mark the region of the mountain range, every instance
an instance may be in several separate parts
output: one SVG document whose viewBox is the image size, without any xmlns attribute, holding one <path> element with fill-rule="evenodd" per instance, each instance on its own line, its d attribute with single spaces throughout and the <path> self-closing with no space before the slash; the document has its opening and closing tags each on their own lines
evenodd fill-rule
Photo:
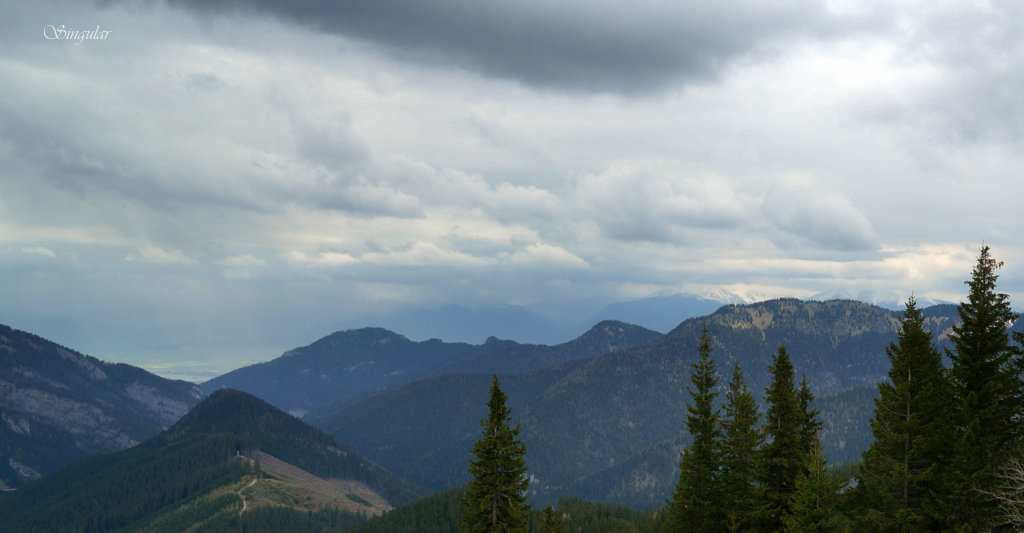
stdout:
<svg viewBox="0 0 1024 533">
<path fill-rule="evenodd" d="M 779 345 L 786 345 L 798 374 L 805 376 L 817 397 L 827 429 L 823 434 L 827 455 L 834 462 L 856 459 L 871 435 L 864 435 L 876 383 L 884 378 L 889 366 L 884 347 L 896 338 L 897 312 L 854 301 L 811 302 L 788 299 L 745 305 L 728 305 L 705 317 L 687 320 L 665 335 L 644 344 L 595 357 L 573 360 L 525 373 L 508 373 L 501 376 L 514 420 L 522 424 L 533 485 L 540 496 L 564 494 L 586 487 L 588 498 L 654 505 L 666 498 L 675 476 L 671 468 L 687 439 L 682 424 L 689 395 L 687 387 L 701 329 L 706 326 L 713 341 L 713 358 L 721 375 L 727 375 L 735 362 L 742 366 L 752 391 L 759 396 L 768 384 L 767 364 Z M 309 420 L 333 434 L 346 436 L 352 445 L 383 466 L 437 491 L 466 481 L 465 454 L 478 436 L 478 422 L 483 415 L 489 375 L 447 374 L 418 380 L 337 409 L 317 411 Z M 937 306 L 926 310 L 928 328 L 943 338 L 957 319 L 955 306 Z"/>
<path fill-rule="evenodd" d="M 508 398 L 513 423 L 521 423 L 535 502 L 550 502 L 563 495 L 649 508 L 662 504 L 677 477 L 678 452 L 689 442 L 683 426 L 690 374 L 701 330 L 707 327 L 719 375 L 727 376 L 736 362 L 743 368 L 751 390 L 759 397 L 768 383 L 767 364 L 779 345 L 786 345 L 799 377 L 804 375 L 816 396 L 824 426 L 821 434 L 827 456 L 833 464 L 856 460 L 870 439 L 869 424 L 877 382 L 884 379 L 889 366 L 884 347 L 896 338 L 899 312 L 856 301 L 779 299 L 751 304 L 729 304 L 705 315 L 681 321 L 666 334 L 620 321 L 601 321 L 570 342 L 551 345 L 529 344 L 489 337 L 481 344 L 435 340 L 416 341 L 379 327 L 339 331 L 270 361 L 239 369 L 200 385 L 163 379 L 131 366 L 106 363 L 22 331 L 0 326 L 0 471 L 4 484 L 41 498 L 43 487 L 55 492 L 49 503 L 85 497 L 76 492 L 114 486 L 155 472 L 159 463 L 202 464 L 203 481 L 169 477 L 166 485 L 190 495 L 159 512 L 163 524 L 177 524 L 198 507 L 225 510 L 228 500 L 237 504 L 259 461 L 280 485 L 273 492 L 324 503 L 328 520 L 382 509 L 424 493 L 457 487 L 467 480 L 468 451 L 479 435 L 491 374 L 498 374 Z M 927 326 L 943 346 L 958 318 L 956 306 L 945 304 L 924 308 Z M 204 455 L 203 449 L 225 450 L 234 446 L 246 461 Z M 86 459 L 27 486 L 24 482 L 87 455 Z M 121 517 L 128 528 L 157 524 Z M 359 485 L 332 485 L 332 478 L 343 478 Z M 282 411 L 301 414 L 316 430 Z M 96 484 L 75 481 L 75 476 L 97 478 Z M 123 452 L 94 456 L 132 446 Z"/>
<path fill-rule="evenodd" d="M 367 327 L 379 327 L 399 332 L 413 340 L 444 339 L 450 342 L 480 343 L 489 336 L 515 340 L 521 343 L 555 345 L 580 336 L 597 323 L 608 320 L 630 323 L 659 332 L 669 331 L 684 319 L 705 315 L 726 304 L 748 303 L 744 298 L 726 291 L 719 290 L 702 293 L 657 294 L 648 297 L 611 303 L 598 308 L 580 304 L 569 311 L 544 309 L 534 310 L 515 305 L 469 307 L 460 305 L 450 305 L 412 309 L 388 314 L 366 317 L 343 324 L 345 329 L 359 329 Z"/>
<path fill-rule="evenodd" d="M 379 327 L 400 333 L 412 340 L 444 339 L 449 342 L 481 343 L 490 336 L 531 344 L 555 345 L 580 336 L 597 323 L 607 320 L 625 322 L 663 333 L 669 331 L 686 319 L 708 315 L 724 305 L 756 303 L 770 298 L 738 294 L 721 289 L 696 292 L 661 293 L 645 297 L 602 304 L 582 302 L 563 309 L 533 308 L 511 305 L 479 306 L 450 305 L 418 308 L 364 317 L 341 324 L 342 329 L 359 329 L 367 327 Z M 856 300 L 892 310 L 901 311 L 906 297 L 895 292 L 854 291 L 836 289 L 809 296 L 808 301 Z M 917 305 L 922 308 L 949 302 L 919 296 Z"/>
<path fill-rule="evenodd" d="M 208 393 L 224 386 L 250 392 L 289 412 L 298 415 L 333 404 L 340 404 L 424 377 L 446 373 L 487 373 L 527 371 L 574 359 L 596 356 L 613 350 L 636 346 L 660 336 L 657 332 L 618 322 L 602 322 L 577 339 L 555 346 L 521 344 L 490 337 L 483 344 L 449 343 L 437 339 L 415 342 L 403 336 L 381 328 L 364 328 L 337 332 L 304 347 L 294 349 L 273 360 L 241 368 L 204 383 L 200 386 Z"/>
</svg>

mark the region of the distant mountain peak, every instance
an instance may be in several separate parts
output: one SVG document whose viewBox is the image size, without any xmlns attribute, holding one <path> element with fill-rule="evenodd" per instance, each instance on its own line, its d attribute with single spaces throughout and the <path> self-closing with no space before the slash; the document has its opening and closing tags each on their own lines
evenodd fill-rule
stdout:
<svg viewBox="0 0 1024 533">
<path fill-rule="evenodd" d="M 602 339 L 613 338 L 617 338 L 632 334 L 649 334 L 655 336 L 660 336 L 659 333 L 644 327 L 618 320 L 609 319 L 600 321 L 589 330 L 573 342 L 586 342 L 597 338 Z"/>
<path fill-rule="evenodd" d="M 381 327 L 364 327 L 337 331 L 321 339 L 316 342 L 343 340 L 347 341 L 364 342 L 375 344 L 394 342 L 404 342 L 409 343 L 413 342 L 403 335 Z"/>
<path fill-rule="evenodd" d="M 238 428 L 251 428 L 259 419 L 286 417 L 290 416 L 257 397 L 235 389 L 221 388 L 211 393 L 194 407 L 166 432 L 169 437 L 178 438 L 184 436 L 205 433 L 229 432 L 234 433 L 248 433 Z"/>
<path fill-rule="evenodd" d="M 390 314 L 364 317 L 347 323 L 347 327 L 380 326 L 399 332 L 413 340 L 439 338 L 449 342 L 479 343 L 489 335 L 530 343 L 539 342 L 545 343 L 563 338 L 560 329 L 549 320 L 523 307 L 508 305 L 470 307 L 456 304 L 448 304 L 435 307 L 404 309 Z"/>
</svg>

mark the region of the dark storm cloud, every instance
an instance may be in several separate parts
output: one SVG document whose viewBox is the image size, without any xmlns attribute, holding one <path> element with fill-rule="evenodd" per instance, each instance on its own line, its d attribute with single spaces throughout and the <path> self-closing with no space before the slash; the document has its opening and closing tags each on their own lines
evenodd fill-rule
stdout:
<svg viewBox="0 0 1024 533">
<path fill-rule="evenodd" d="M 171 0 L 172 5 L 182 5 L 198 13 L 254 13 L 266 15 L 325 32 L 376 43 L 397 57 L 421 62 L 447 64 L 495 77 L 517 80 L 528 85 L 560 89 L 636 93 L 657 90 L 677 81 L 698 82 L 715 78 L 722 65 L 773 40 L 801 34 L 827 32 L 838 24 L 820 3 L 798 1 L 782 3 L 746 2 L 545 2 L 503 1 L 475 3 L 448 1 L 389 0 L 344 2 L 248 0 L 209 2 L 194 0 Z"/>
</svg>

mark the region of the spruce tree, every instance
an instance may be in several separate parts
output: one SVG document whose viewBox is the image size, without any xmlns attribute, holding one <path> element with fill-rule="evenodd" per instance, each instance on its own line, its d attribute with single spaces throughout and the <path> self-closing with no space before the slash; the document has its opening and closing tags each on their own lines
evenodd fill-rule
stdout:
<svg viewBox="0 0 1024 533">
<path fill-rule="evenodd" d="M 525 446 L 518 437 L 520 430 L 519 424 L 513 428 L 508 424 L 509 410 L 505 405 L 507 398 L 500 388 L 498 378 L 494 375 L 490 389 L 489 415 L 481 420 L 482 436 L 475 444 L 472 450 L 475 459 L 470 462 L 469 471 L 472 476 L 462 500 L 464 510 L 459 530 L 466 533 L 526 533 L 530 511 L 525 501 L 525 494 L 529 481 L 526 475 Z"/>
<path fill-rule="evenodd" d="M 863 456 L 858 487 L 868 508 L 862 517 L 871 529 L 882 531 L 915 531 L 941 529 L 944 516 L 948 511 L 943 495 L 948 484 L 938 476 L 943 464 L 942 457 L 951 440 L 950 407 L 948 384 L 940 352 L 934 344 L 931 333 L 925 329 L 924 318 L 914 298 L 909 297 L 901 320 L 897 340 L 885 348 L 891 364 L 887 381 L 879 383 L 873 418 L 871 424 L 874 440 Z"/>
<path fill-rule="evenodd" d="M 815 434 L 802 472 L 795 481 L 795 490 L 789 509 L 783 518 L 785 531 L 796 533 L 836 533 L 849 530 L 849 524 L 838 510 L 840 483 L 826 468 L 826 462 L 823 456 L 819 439 Z"/>
<path fill-rule="evenodd" d="M 690 532 L 713 532 L 722 531 L 723 525 L 721 476 L 722 472 L 722 462 L 720 450 L 720 417 L 714 402 L 719 393 L 714 391 L 718 381 L 711 355 L 710 339 L 705 326 L 702 332 L 698 349 L 699 359 L 692 367 L 691 374 L 692 389 L 688 387 L 692 403 L 687 406 L 686 427 L 692 439 L 690 446 L 682 452 L 680 462 L 680 476 L 668 509 L 670 523 L 674 530 Z"/>
<path fill-rule="evenodd" d="M 725 525 L 728 531 L 750 531 L 755 524 L 754 516 L 760 501 L 756 458 L 763 439 L 758 427 L 759 413 L 756 400 L 747 386 L 740 366 L 736 362 L 728 387 L 722 423 L 722 452 Z"/>
<path fill-rule="evenodd" d="M 779 531 L 783 528 L 782 517 L 788 512 L 796 480 L 803 470 L 806 456 L 804 437 L 806 417 L 802 409 L 795 384 L 794 371 L 790 358 L 784 346 L 780 346 L 768 368 L 772 380 L 766 391 L 767 410 L 764 422 L 764 433 L 767 441 L 761 450 L 760 457 L 761 479 L 763 487 L 763 499 L 759 514 L 759 529 L 765 531 Z"/>
<path fill-rule="evenodd" d="M 954 525 L 962 530 L 983 531 L 995 524 L 998 514 L 997 502 L 990 495 L 997 490 L 998 478 L 993 474 L 1000 461 L 1018 444 L 1021 433 L 1021 398 L 1022 390 L 1020 349 L 1010 343 L 1009 328 L 1017 316 L 1011 309 L 1008 295 L 996 291 L 997 271 L 1003 264 L 991 257 L 988 246 L 983 246 L 970 280 L 966 282 L 969 288 L 968 298 L 958 309 L 962 323 L 954 327 L 950 337 L 955 348 L 948 354 L 952 360 L 951 383 L 957 409 L 956 420 L 960 434 L 950 465 L 960 486 L 953 510 Z"/>
</svg>

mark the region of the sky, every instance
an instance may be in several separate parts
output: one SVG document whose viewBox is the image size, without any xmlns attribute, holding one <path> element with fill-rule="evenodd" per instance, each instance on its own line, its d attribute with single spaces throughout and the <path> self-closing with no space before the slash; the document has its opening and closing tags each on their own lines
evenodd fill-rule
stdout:
<svg viewBox="0 0 1024 533">
<path fill-rule="evenodd" d="M 515 305 L 561 320 L 610 303 L 659 295 L 724 291 L 749 301 L 828 294 L 894 295 L 958 302 L 982 244 L 1004 263 L 999 289 L 1024 300 L 1024 183 L 1024 3 L 958 1 L 508 1 L 388 0 L 345 2 L 258 0 L 48 1 L 0 2 L 0 321 L 106 360 L 130 362 L 167 375 L 186 367 L 225 371 L 244 361 L 267 360 L 361 317 L 453 304 L 477 307 Z"/>
</svg>

